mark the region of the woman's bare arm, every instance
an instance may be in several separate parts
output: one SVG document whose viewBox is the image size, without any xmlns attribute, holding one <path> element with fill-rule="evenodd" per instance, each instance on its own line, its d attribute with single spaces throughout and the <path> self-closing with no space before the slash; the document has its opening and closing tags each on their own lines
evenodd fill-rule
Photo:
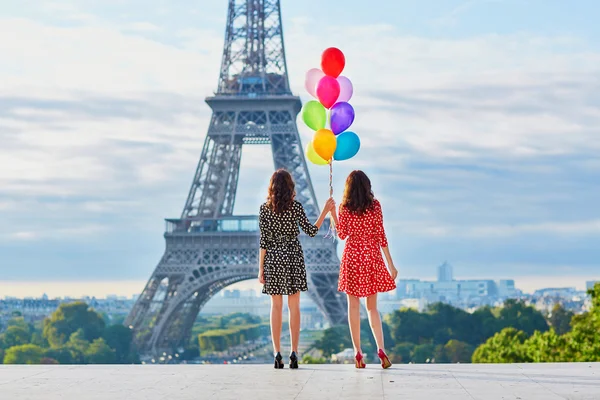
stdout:
<svg viewBox="0 0 600 400">
<path fill-rule="evenodd" d="M 261 248 L 259 254 L 259 269 L 258 280 L 261 284 L 265 284 L 264 277 L 264 262 L 266 253 L 266 249 Z"/>
<path fill-rule="evenodd" d="M 385 256 L 390 274 L 394 280 L 397 278 L 398 272 L 393 262 L 389 249 L 389 247 L 385 246 L 387 247 L 382 247 L 383 252 Z"/>
</svg>

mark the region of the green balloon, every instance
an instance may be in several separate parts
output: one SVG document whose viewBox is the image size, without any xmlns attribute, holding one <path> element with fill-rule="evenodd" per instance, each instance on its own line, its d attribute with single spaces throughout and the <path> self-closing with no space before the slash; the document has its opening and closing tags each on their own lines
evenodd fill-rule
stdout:
<svg viewBox="0 0 600 400">
<path fill-rule="evenodd" d="M 317 131 L 324 128 L 327 120 L 327 115 L 325 107 L 318 101 L 313 100 L 308 102 L 303 106 L 302 113 L 302 118 L 306 125 L 315 131 Z"/>
</svg>

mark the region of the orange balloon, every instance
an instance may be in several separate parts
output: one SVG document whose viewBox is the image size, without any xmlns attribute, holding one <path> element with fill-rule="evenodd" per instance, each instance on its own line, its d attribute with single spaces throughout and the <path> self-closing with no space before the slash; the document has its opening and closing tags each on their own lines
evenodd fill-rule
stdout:
<svg viewBox="0 0 600 400">
<path fill-rule="evenodd" d="M 331 160 L 336 150 L 337 142 L 335 135 L 331 130 L 327 129 L 321 129 L 315 132 L 312 144 L 315 151 L 321 158 L 327 161 Z"/>
</svg>

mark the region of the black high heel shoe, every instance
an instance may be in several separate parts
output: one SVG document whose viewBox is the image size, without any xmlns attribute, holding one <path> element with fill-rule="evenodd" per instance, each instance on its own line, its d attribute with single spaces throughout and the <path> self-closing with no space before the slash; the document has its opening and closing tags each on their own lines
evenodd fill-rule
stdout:
<svg viewBox="0 0 600 400">
<path fill-rule="evenodd" d="M 292 351 L 291 355 L 290 356 L 290 361 L 289 368 L 292 369 L 298 369 L 298 358 L 295 352 Z"/>
<path fill-rule="evenodd" d="M 275 357 L 274 364 L 274 368 L 277 369 L 282 369 L 284 368 L 284 364 L 282 361 L 282 357 L 280 353 L 278 352 Z"/>
</svg>

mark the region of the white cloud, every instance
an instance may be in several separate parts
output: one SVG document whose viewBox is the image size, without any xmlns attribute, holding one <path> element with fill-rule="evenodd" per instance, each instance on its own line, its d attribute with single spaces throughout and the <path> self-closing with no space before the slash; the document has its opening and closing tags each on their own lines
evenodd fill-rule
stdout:
<svg viewBox="0 0 600 400">
<path fill-rule="evenodd" d="M 0 69 L 5 84 L 3 92 L 18 93 L 25 97 L 31 89 L 50 88 L 59 94 L 64 91 L 120 94 L 143 91 L 158 92 L 163 91 L 192 94 L 208 92 L 211 85 L 201 78 L 209 72 L 213 74 L 219 68 L 205 62 L 205 56 L 173 47 L 135 35 L 128 35 L 115 28 L 93 26 L 59 27 L 40 24 L 30 20 L 20 19 L 0 19 L 0 51 L 8 62 L 3 62 Z M 217 59 L 222 45 L 215 43 L 206 48 L 211 58 Z"/>
<path fill-rule="evenodd" d="M 479 239 L 509 237 L 515 236 L 540 235 L 554 235 L 574 237 L 579 236 L 596 236 L 600 235 L 600 220 L 590 220 L 588 221 L 563 222 L 520 223 L 511 225 L 507 224 L 491 225 L 460 225 L 450 226 L 430 224 L 423 221 L 400 221 L 389 224 L 389 226 L 401 228 L 414 234 L 435 237 L 445 237 Z"/>
<path fill-rule="evenodd" d="M 14 239 L 21 240 L 31 240 L 36 239 L 40 236 L 35 232 L 27 231 L 19 231 L 9 235 L 9 237 Z"/>
<path fill-rule="evenodd" d="M 27 228 L 33 229 L 13 232 L 4 236 L 9 240 L 24 241 L 43 240 L 50 241 L 70 239 L 85 239 L 108 231 L 109 230 L 107 226 L 97 225 L 91 225 L 73 226 L 66 228 L 55 228 L 43 225 L 35 226 L 35 222 Z"/>
</svg>

